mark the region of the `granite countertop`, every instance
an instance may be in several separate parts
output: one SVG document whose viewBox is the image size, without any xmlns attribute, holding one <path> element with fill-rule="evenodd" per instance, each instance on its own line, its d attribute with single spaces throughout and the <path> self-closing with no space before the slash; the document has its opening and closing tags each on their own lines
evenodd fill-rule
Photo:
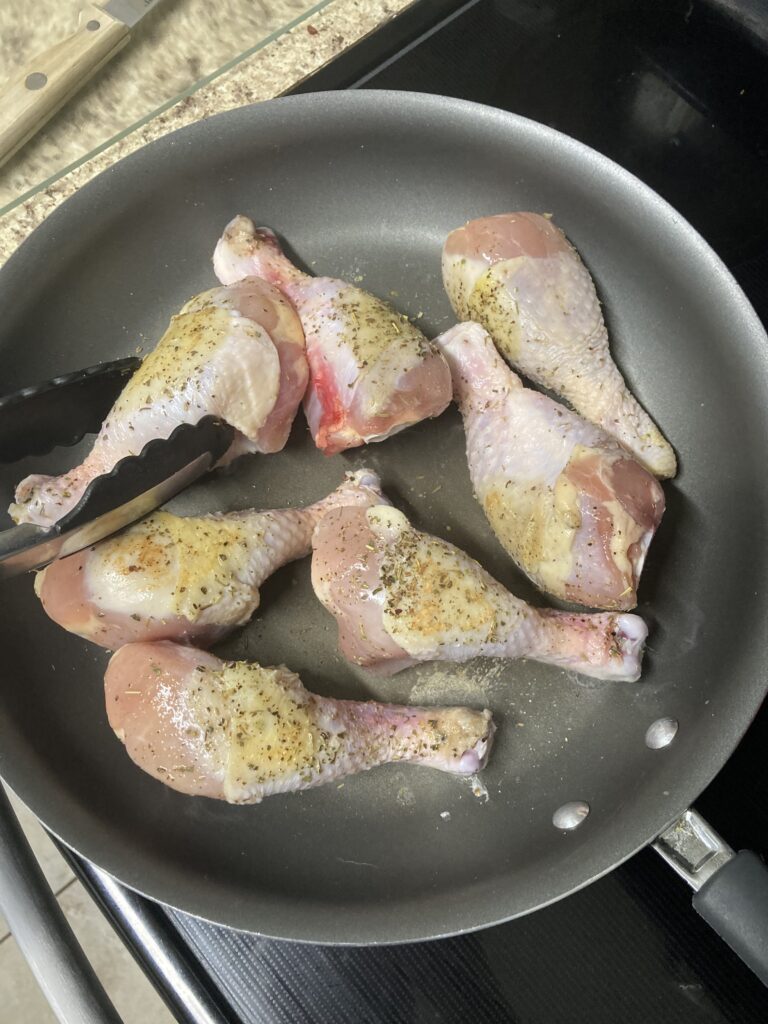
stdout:
<svg viewBox="0 0 768 1024">
<path fill-rule="evenodd" d="M 283 17 L 298 9 L 304 14 L 256 50 L 211 78 L 170 106 L 89 157 L 81 155 L 84 131 L 88 140 L 88 120 L 83 113 L 68 120 L 66 106 L 42 137 L 29 144 L 12 162 L 4 178 L 0 174 L 0 204 L 3 180 L 14 196 L 22 194 L 50 175 L 46 167 L 63 167 L 68 159 L 82 159 L 67 173 L 35 192 L 0 218 L 0 263 L 4 262 L 48 214 L 92 177 L 133 151 L 167 133 L 222 111 L 279 96 L 408 6 L 414 0 L 332 0 L 323 7 L 306 7 L 306 0 L 271 0 L 257 5 L 263 14 L 261 26 L 269 22 L 269 16 Z M 132 109 L 126 97 L 118 94 L 114 78 L 99 79 L 110 72 L 105 68 L 86 89 L 91 90 L 91 109 L 95 107 L 102 140 L 123 130 L 126 112 Z M 137 44 L 136 62 L 146 58 L 156 37 L 149 34 L 149 50 L 139 48 L 142 40 L 132 39 L 117 60 L 130 60 L 132 47 Z M 177 84 L 191 71 L 183 46 L 176 54 Z M 0 53 L 15 45 L 4 30 Z M 0 15 L 0 30 L 9 17 L 5 4 Z M 39 40 L 28 52 L 37 52 L 48 42 Z M 59 26 L 59 39 L 68 30 Z M 179 89 L 171 87 L 171 95 L 178 95 Z M 110 116 L 116 128 L 110 133 Z"/>
<path fill-rule="evenodd" d="M 96 148 L 154 112 L 277 31 L 291 25 L 318 5 L 318 0 L 229 0 L 223 5 L 204 0 L 156 0 L 131 32 L 128 44 L 73 95 L 64 107 L 0 169 L 0 210 L 28 190 L 93 153 Z M 0 7 L 0 79 L 34 66 L 36 56 L 69 36 L 77 27 L 79 9 L 91 0 L 41 0 L 33 6 L 26 0 L 2 0 Z M 90 5 L 86 19 L 96 11 Z"/>
</svg>

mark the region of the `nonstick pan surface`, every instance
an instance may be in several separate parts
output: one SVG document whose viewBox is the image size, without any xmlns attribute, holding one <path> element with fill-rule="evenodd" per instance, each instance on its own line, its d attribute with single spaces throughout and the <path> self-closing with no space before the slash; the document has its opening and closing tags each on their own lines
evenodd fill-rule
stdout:
<svg viewBox="0 0 768 1024">
<path fill-rule="evenodd" d="M 28 576 L 4 583 L 0 592 L 0 771 L 51 830 L 77 851 L 149 897 L 227 925 L 289 939 L 358 943 L 421 939 L 474 929 L 534 910 L 597 878 L 649 841 L 690 804 L 723 765 L 760 705 L 767 686 L 768 352 L 764 333 L 744 296 L 717 257 L 677 213 L 637 180 L 595 152 L 536 123 L 474 104 L 423 95 L 366 91 L 292 97 L 222 114 L 156 142 L 102 174 L 50 216 L 0 272 L 0 379 L 4 391 L 155 345 L 169 318 L 189 296 L 215 284 L 209 256 L 225 223 L 239 211 L 275 229 L 309 271 L 348 278 L 391 300 L 433 335 L 453 322 L 440 280 L 440 248 L 446 232 L 471 217 L 520 208 L 552 213 L 589 265 L 604 305 L 615 359 L 679 453 L 680 473 L 666 488 L 668 509 L 644 572 L 639 611 L 652 627 L 643 678 L 637 685 L 590 681 L 533 663 L 421 666 L 384 681 L 354 669 L 337 655 L 335 624 L 311 593 L 308 559 L 283 569 L 262 589 L 262 608 L 250 624 L 215 650 L 228 657 L 287 663 L 317 692 L 342 697 L 490 706 L 500 727 L 482 791 L 429 769 L 390 766 L 322 788 L 239 808 L 174 793 L 135 768 L 107 725 L 102 692 L 106 653 L 60 630 L 43 615 Z M 197 484 L 171 504 L 180 513 L 303 504 L 329 492 L 348 469 L 368 464 L 381 473 L 388 493 L 419 525 L 464 547 L 519 596 L 545 603 L 499 547 L 471 493 L 460 418 L 454 410 L 384 442 L 328 459 L 313 448 L 300 415 L 284 453 L 247 458 Z M 26 472 L 62 470 L 79 456 L 70 449 L 1 469 L 4 496 Z M 579 828 L 566 834 L 552 826 L 553 811 L 570 800 L 588 801 L 592 812 Z M 661 716 L 679 721 L 678 737 L 663 751 L 646 747 L 645 732 Z"/>
</svg>

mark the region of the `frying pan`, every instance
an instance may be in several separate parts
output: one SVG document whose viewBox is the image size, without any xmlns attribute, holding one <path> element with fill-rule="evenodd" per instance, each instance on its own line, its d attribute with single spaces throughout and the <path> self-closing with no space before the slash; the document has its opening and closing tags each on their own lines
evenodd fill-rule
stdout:
<svg viewBox="0 0 768 1024">
<path fill-rule="evenodd" d="M 0 588 L 0 642 L 3 664 L 0 698 L 0 770 L 9 783 L 62 841 L 143 894 L 213 921 L 286 939 L 354 943 L 414 940 L 472 930 L 532 911 L 596 879 L 649 842 L 681 815 L 722 766 L 752 719 L 766 691 L 768 386 L 767 340 L 749 304 L 717 257 L 679 215 L 639 181 L 597 153 L 539 124 L 470 103 L 422 95 L 372 91 L 298 96 L 228 112 L 155 142 L 99 176 L 48 218 L 0 272 L 0 369 L 3 391 L 154 345 L 170 317 L 190 295 L 214 284 L 209 255 L 224 224 L 239 211 L 275 228 L 307 269 L 356 281 L 394 303 L 434 335 L 453 321 L 440 281 L 440 246 L 447 231 L 472 217 L 516 208 L 552 212 L 589 265 L 604 305 L 616 361 L 678 451 L 681 472 L 666 488 L 668 509 L 644 570 L 639 611 L 652 627 L 644 675 L 638 684 L 595 682 L 531 662 L 420 666 L 383 681 L 340 659 L 333 622 L 311 593 L 308 559 L 281 570 L 262 590 L 262 608 L 250 624 L 216 649 L 224 656 L 287 664 L 316 692 L 342 697 L 490 706 L 500 727 L 483 788 L 426 769 L 390 766 L 323 788 L 240 808 L 174 793 L 136 769 L 106 724 L 102 683 L 107 654 L 60 630 L 44 617 L 26 576 Z M 328 459 L 313 449 L 301 416 L 280 455 L 246 458 L 194 485 L 170 504 L 178 513 L 302 504 L 326 494 L 348 469 L 368 464 L 381 473 L 387 493 L 419 525 L 464 547 L 515 593 L 537 604 L 545 603 L 502 552 L 471 494 L 460 418 L 454 410 L 384 442 Z M 77 448 L 2 469 L 3 495 L 28 471 L 62 471 L 83 453 Z M 680 725 L 672 742 L 658 750 L 646 744 L 646 732 L 661 718 Z M 554 827 L 553 814 L 575 800 L 591 811 L 573 830 Z"/>
</svg>

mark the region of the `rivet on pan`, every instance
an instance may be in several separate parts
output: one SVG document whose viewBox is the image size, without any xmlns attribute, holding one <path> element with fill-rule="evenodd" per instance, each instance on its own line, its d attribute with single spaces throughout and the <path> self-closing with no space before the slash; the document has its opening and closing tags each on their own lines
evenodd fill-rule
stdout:
<svg viewBox="0 0 768 1024">
<path fill-rule="evenodd" d="M 651 749 L 660 749 L 669 745 L 675 737 L 679 727 L 678 721 L 672 718 L 664 717 L 653 722 L 647 730 L 645 737 L 645 743 Z"/>
<path fill-rule="evenodd" d="M 590 812 L 590 807 L 587 802 L 578 800 L 566 803 L 557 809 L 552 816 L 552 823 L 557 829 L 564 830 L 572 830 L 578 827 L 586 818 Z"/>
</svg>

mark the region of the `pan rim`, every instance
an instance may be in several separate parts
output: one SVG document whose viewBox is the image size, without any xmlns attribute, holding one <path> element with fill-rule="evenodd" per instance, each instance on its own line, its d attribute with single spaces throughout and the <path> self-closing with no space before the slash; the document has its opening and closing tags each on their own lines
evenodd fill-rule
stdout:
<svg viewBox="0 0 768 1024">
<path fill-rule="evenodd" d="M 400 922 L 393 928 L 389 909 L 369 906 L 364 924 L 355 914 L 344 921 L 338 905 L 335 909 L 335 936 L 327 938 L 326 905 L 308 907 L 300 928 L 281 926 L 278 914 L 267 920 L 260 919 L 258 906 L 246 901 L 234 901 L 220 913 L 211 913 L 210 903 L 191 888 L 186 901 L 164 899 L 162 874 L 150 863 L 152 870 L 146 884 L 135 877 L 113 849 L 111 858 L 92 854 L 99 825 L 80 807 L 79 821 L 57 821 L 52 807 L 38 811 L 40 786 L 26 785 L 21 763 L 14 765 L 5 750 L 0 750 L 0 768 L 5 779 L 62 843 L 100 866 L 131 889 L 147 897 L 210 922 L 248 930 L 270 938 L 343 945 L 389 944 L 452 936 L 496 925 L 549 905 L 599 879 L 638 852 L 686 810 L 723 767 L 759 709 L 768 688 L 768 679 L 754 679 L 741 695 L 740 714 L 725 722 L 719 750 L 691 772 L 675 799 L 673 812 L 666 806 L 646 825 L 632 823 L 630 848 L 619 858 L 611 855 L 599 869 L 543 901 L 508 912 L 488 897 L 471 912 L 464 909 L 462 923 L 456 924 L 449 907 L 445 909 L 442 926 L 435 924 L 436 913 L 416 917 L 416 923 Z M 58 208 L 23 243 L 0 272 L 0 280 L 20 262 L 69 216 L 68 207 L 75 200 L 82 202 L 121 176 L 139 170 L 149 154 L 184 141 L 203 140 L 225 122 L 257 123 L 262 112 L 286 111 L 283 117 L 291 118 L 291 111 L 355 109 L 387 105 L 403 116 L 464 116 L 499 124 L 499 130 L 537 140 L 560 152 L 568 151 L 627 191 L 637 193 L 645 203 L 673 222 L 677 233 L 719 279 L 719 284 L 734 309 L 739 308 L 742 330 L 763 346 L 764 360 L 768 354 L 768 338 L 762 324 L 727 267 L 691 224 L 656 192 L 614 161 L 572 138 L 533 120 L 477 103 L 432 95 L 381 90 L 312 93 L 284 97 L 228 111 L 177 130 L 147 145 L 102 172 Z M 78 836 L 79 827 L 91 826 Z M 495 913 L 487 912 L 495 904 Z"/>
</svg>

